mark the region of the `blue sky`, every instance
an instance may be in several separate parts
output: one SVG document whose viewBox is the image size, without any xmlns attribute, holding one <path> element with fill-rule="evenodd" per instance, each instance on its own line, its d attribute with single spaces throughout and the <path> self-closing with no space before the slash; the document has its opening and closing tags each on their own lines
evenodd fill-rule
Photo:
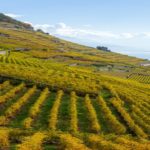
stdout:
<svg viewBox="0 0 150 150">
<path fill-rule="evenodd" d="M 115 51 L 127 54 L 150 59 L 150 0 L 12 0 L 14 1 L 6 0 L 1 0 L 0 11 L 8 15 L 20 20 L 31 23 L 36 29 L 40 28 L 47 32 L 56 36 L 69 40 L 89 45 L 91 46 L 102 45 L 110 47 L 114 51 Z"/>
</svg>

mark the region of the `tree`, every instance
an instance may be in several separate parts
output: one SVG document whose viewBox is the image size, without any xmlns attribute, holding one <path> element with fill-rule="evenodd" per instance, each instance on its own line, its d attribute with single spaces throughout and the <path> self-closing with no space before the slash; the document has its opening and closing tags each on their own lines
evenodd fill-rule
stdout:
<svg viewBox="0 0 150 150">
<path fill-rule="evenodd" d="M 107 48 L 108 47 L 102 46 L 98 46 L 96 47 L 99 51 L 100 50 L 108 52 L 110 52 L 112 51 Z"/>
</svg>

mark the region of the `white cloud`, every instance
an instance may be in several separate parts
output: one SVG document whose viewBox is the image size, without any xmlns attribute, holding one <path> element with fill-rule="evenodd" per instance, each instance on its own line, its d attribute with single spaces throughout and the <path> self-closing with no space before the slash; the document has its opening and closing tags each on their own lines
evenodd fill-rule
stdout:
<svg viewBox="0 0 150 150">
<path fill-rule="evenodd" d="M 15 19 L 20 18 L 23 16 L 21 15 L 10 13 L 6 13 L 4 14 Z"/>
<path fill-rule="evenodd" d="M 23 22 L 29 24 L 33 26 L 32 22 L 26 21 Z"/>
<path fill-rule="evenodd" d="M 150 37 L 150 32 L 136 33 L 125 32 L 121 33 L 115 33 L 108 31 L 98 31 L 87 28 L 86 27 L 76 28 L 69 26 L 62 22 L 54 25 L 44 24 L 40 24 L 34 25 L 34 28 L 37 29 L 41 29 L 46 32 L 48 32 L 53 35 L 57 36 L 61 36 L 70 38 L 74 38 L 81 39 L 97 41 L 104 40 L 113 40 L 111 39 L 118 40 L 128 40 L 136 38 Z"/>
<path fill-rule="evenodd" d="M 89 24 L 85 24 L 85 25 L 82 26 L 84 27 L 88 27 L 88 28 L 93 26 Z"/>
<path fill-rule="evenodd" d="M 103 38 L 101 37 L 110 38 L 118 38 L 120 37 L 116 34 L 106 31 L 95 31 L 87 29 L 78 28 L 74 28 L 69 26 L 64 23 L 59 23 L 55 25 L 43 24 L 39 25 L 41 24 L 34 25 L 34 28 L 37 29 L 41 29 L 47 32 L 49 32 L 54 35 L 64 36 L 71 37 L 76 37 L 81 38 L 90 37 L 88 36 Z"/>
<path fill-rule="evenodd" d="M 54 26 L 47 24 L 35 24 L 37 25 L 33 25 L 36 30 L 38 29 L 42 29 L 44 32 L 48 32 L 48 29 Z"/>
<path fill-rule="evenodd" d="M 141 34 L 144 36 L 149 37 L 150 37 L 150 32 L 145 32 Z"/>
<path fill-rule="evenodd" d="M 121 33 L 121 35 L 123 38 L 130 39 L 135 37 L 136 35 L 132 33 Z"/>
</svg>

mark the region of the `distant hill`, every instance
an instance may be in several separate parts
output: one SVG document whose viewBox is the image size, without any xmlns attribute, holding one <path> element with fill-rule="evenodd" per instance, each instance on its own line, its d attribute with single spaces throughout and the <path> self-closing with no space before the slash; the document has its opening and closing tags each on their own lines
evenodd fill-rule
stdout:
<svg viewBox="0 0 150 150">
<path fill-rule="evenodd" d="M 0 13 L 0 26 L 11 28 L 21 29 L 32 30 L 33 30 L 33 28 L 30 24 L 24 23 L 20 21 L 18 21 L 10 17 L 5 15 L 2 13 Z"/>
<path fill-rule="evenodd" d="M 40 31 L 40 30 L 35 31 L 33 27 L 30 25 L 16 20 L 1 13 L 0 14 L 0 49 L 9 49 L 12 51 L 16 52 L 21 52 L 22 55 L 26 54 L 30 56 L 31 57 L 37 58 L 48 61 L 48 60 L 58 62 L 65 63 L 66 65 L 73 66 L 78 66 L 91 68 L 97 71 L 108 71 L 112 73 L 112 71 L 115 72 L 128 72 L 140 64 L 145 61 L 142 59 L 128 56 L 117 53 L 111 52 L 105 52 L 105 51 L 90 47 L 71 42 L 61 39 Z"/>
</svg>

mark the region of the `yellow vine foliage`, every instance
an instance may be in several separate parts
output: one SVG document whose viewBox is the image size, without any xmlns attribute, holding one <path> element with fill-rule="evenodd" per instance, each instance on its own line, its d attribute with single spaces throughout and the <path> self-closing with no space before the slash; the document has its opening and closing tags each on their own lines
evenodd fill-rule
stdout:
<svg viewBox="0 0 150 150">
<path fill-rule="evenodd" d="M 46 135 L 45 134 L 41 132 L 39 132 L 35 133 L 35 134 L 31 136 L 26 138 L 19 146 L 18 144 L 18 150 L 43 150 L 42 145 L 44 138 L 46 138 Z"/>
<path fill-rule="evenodd" d="M 118 144 L 116 144 L 110 141 L 106 140 L 102 137 L 98 135 L 92 134 L 91 134 L 86 137 L 86 141 L 91 148 L 95 150 L 126 150 L 124 147 Z"/>
<path fill-rule="evenodd" d="M 25 104 L 34 93 L 36 90 L 36 86 L 34 86 L 28 90 L 19 100 L 6 110 L 5 115 L 6 113 L 6 117 L 13 117 L 17 111 L 19 111 L 21 107 Z"/>
<path fill-rule="evenodd" d="M 101 128 L 99 122 L 97 118 L 96 112 L 92 104 L 91 105 L 91 101 L 88 94 L 85 96 L 85 105 L 88 111 L 88 117 L 90 121 L 91 125 L 91 129 L 92 131 L 97 133 L 98 132 L 102 129 Z"/>
<path fill-rule="evenodd" d="M 0 149 L 3 150 L 7 150 L 8 149 L 10 145 L 9 140 L 9 130 L 7 129 L 0 129 Z"/>
<path fill-rule="evenodd" d="M 106 118 L 107 121 L 110 126 L 110 129 L 117 134 L 122 134 L 126 132 L 126 130 L 125 126 L 122 125 L 116 118 L 112 113 L 108 106 L 107 105 L 104 99 L 100 96 L 98 96 L 98 102 L 99 106 L 100 106 L 105 118 Z"/>
<path fill-rule="evenodd" d="M 33 121 L 37 115 L 40 111 L 40 109 L 42 105 L 49 93 L 49 92 L 48 88 L 46 88 L 42 91 L 44 92 L 41 92 L 40 96 L 35 103 L 31 108 L 29 114 L 29 115 L 23 122 L 24 127 L 26 128 L 30 128 Z"/>
<path fill-rule="evenodd" d="M 49 124 L 49 128 L 52 130 L 56 130 L 56 126 L 58 121 L 57 115 L 58 116 L 59 107 L 61 102 L 61 99 L 63 95 L 63 91 L 61 90 L 60 89 L 57 93 L 57 95 L 54 103 L 52 108 L 50 112 Z"/>
<path fill-rule="evenodd" d="M 1 84 L 0 85 L 0 90 L 4 89 L 5 88 L 10 85 L 10 82 L 8 81 L 6 81 Z"/>
<path fill-rule="evenodd" d="M 141 116 L 139 117 L 143 119 L 141 120 L 143 120 L 148 124 L 150 124 L 150 119 L 148 115 L 144 113 L 146 112 L 145 111 L 141 111 L 139 107 L 135 105 L 132 105 L 132 111 L 134 112 L 139 116 Z M 149 111 L 149 113 L 150 113 L 150 112 Z"/>
<path fill-rule="evenodd" d="M 32 122 L 33 124 L 33 119 L 31 117 L 27 117 L 25 120 L 24 118 L 23 125 L 26 129 L 31 128 Z"/>
<path fill-rule="evenodd" d="M 7 125 L 9 121 L 9 119 L 5 116 L 0 116 L 0 125 Z"/>
<path fill-rule="evenodd" d="M 15 116 L 16 114 L 21 108 L 29 99 L 34 93 L 36 90 L 36 86 L 34 86 L 26 92 L 17 102 L 12 104 L 5 112 L 3 116 L 0 116 L 0 125 L 4 125 L 8 124 L 9 120 Z"/>
<path fill-rule="evenodd" d="M 150 124 L 148 124 L 140 117 L 133 111 L 131 112 L 131 116 L 140 127 L 142 127 L 142 128 L 146 133 L 150 134 Z"/>
<path fill-rule="evenodd" d="M 59 136 L 61 145 L 61 149 L 68 150 L 90 150 L 90 148 L 89 148 L 85 145 L 84 145 L 83 141 L 75 137 L 71 136 L 71 134 L 60 134 Z"/>
<path fill-rule="evenodd" d="M 16 93 L 20 91 L 24 88 L 25 84 L 23 83 L 15 87 L 9 91 L 5 94 L 1 96 L 0 97 L 0 104 L 4 103 L 8 100 L 12 98 L 16 95 Z"/>
<path fill-rule="evenodd" d="M 77 132 L 78 130 L 78 125 L 77 110 L 77 106 L 76 101 L 77 103 L 77 97 L 75 92 L 71 92 L 71 96 L 70 109 L 71 120 L 70 123 L 70 130 L 74 132 Z"/>
<path fill-rule="evenodd" d="M 147 138 L 147 134 L 145 133 L 144 132 L 140 127 L 136 124 L 135 123 L 130 116 L 122 106 L 119 101 L 115 100 L 117 99 L 112 99 L 111 102 L 113 105 L 121 115 L 124 119 L 128 125 L 131 130 L 135 132 L 136 135 L 140 137 Z"/>
<path fill-rule="evenodd" d="M 135 140 L 122 137 L 117 137 L 114 141 L 114 142 L 119 144 L 123 146 L 128 150 L 128 149 L 131 150 L 135 150 L 133 149 L 138 150 L 150 150 L 150 142 L 148 141 L 143 141 L 145 142 L 141 141 L 135 141 Z"/>
</svg>

